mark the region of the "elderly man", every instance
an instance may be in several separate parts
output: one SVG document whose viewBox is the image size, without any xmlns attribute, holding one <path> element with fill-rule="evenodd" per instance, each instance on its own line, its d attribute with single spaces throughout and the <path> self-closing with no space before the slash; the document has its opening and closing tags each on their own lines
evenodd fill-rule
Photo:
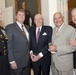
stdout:
<svg viewBox="0 0 76 75">
<path fill-rule="evenodd" d="M 52 27 L 48 26 L 44 26 L 43 23 L 43 19 L 41 15 L 42 14 L 36 14 L 34 18 L 34 21 L 36 26 L 32 27 L 31 26 L 30 32 L 30 36 L 31 50 L 30 54 L 32 61 L 34 71 L 34 75 L 41 75 L 41 71 L 42 73 L 42 75 L 49 75 L 50 69 L 51 59 L 50 52 L 48 50 L 48 45 L 51 41 L 52 31 Z"/>
<path fill-rule="evenodd" d="M 71 12 L 72 18 L 72 22 L 73 20 L 74 25 L 72 25 L 75 29 L 76 27 L 76 8 L 75 8 L 74 9 L 73 8 Z M 74 58 L 73 56 L 74 60 L 74 72 L 76 75 L 76 50 L 73 54 Z M 76 40 L 70 40 L 70 44 L 76 47 Z"/>
<path fill-rule="evenodd" d="M 49 46 L 49 51 L 53 53 L 52 56 L 52 67 L 53 75 L 73 75 L 73 52 L 75 51 L 75 47 L 74 47 L 71 45 L 69 45 L 69 40 L 71 39 L 75 39 L 75 29 L 69 25 L 67 25 L 64 23 L 64 19 L 61 13 L 60 12 L 56 12 L 54 15 L 54 19 L 55 27 L 53 30 L 52 41 L 52 45 Z"/>
</svg>

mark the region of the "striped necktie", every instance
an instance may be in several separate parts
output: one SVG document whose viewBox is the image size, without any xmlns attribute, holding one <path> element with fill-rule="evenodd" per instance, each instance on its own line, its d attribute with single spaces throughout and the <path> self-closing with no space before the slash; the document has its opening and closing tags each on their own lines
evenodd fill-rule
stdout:
<svg viewBox="0 0 76 75">
<path fill-rule="evenodd" d="M 25 36 L 26 36 L 25 30 L 24 29 L 24 25 L 20 26 L 22 27 L 22 31 Z"/>
</svg>

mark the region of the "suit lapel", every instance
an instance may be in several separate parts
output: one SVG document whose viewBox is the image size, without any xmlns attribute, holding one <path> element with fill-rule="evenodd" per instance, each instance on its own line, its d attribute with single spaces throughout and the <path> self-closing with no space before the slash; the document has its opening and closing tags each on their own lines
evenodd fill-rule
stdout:
<svg viewBox="0 0 76 75">
<path fill-rule="evenodd" d="M 34 38 L 36 43 L 36 25 L 34 28 L 34 33 L 33 31 L 34 34 Z"/>
<path fill-rule="evenodd" d="M 19 26 L 18 26 L 16 22 L 15 23 L 14 25 L 18 32 L 27 39 L 25 35 L 23 33 Z"/>
<path fill-rule="evenodd" d="M 42 27 L 39 38 L 38 43 L 40 42 L 42 35 L 43 34 L 45 29 L 43 25 Z"/>
<path fill-rule="evenodd" d="M 65 30 L 66 29 L 66 25 L 63 25 L 63 26 L 57 34 L 56 29 L 55 27 L 53 33 L 54 36 L 52 37 L 56 38 L 62 34 Z"/>
</svg>

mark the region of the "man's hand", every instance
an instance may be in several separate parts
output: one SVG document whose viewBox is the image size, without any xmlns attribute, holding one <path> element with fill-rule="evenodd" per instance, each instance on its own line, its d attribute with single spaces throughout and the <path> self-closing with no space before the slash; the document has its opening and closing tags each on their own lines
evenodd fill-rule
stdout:
<svg viewBox="0 0 76 75">
<path fill-rule="evenodd" d="M 35 55 L 33 59 L 33 62 L 35 62 L 39 60 L 41 58 L 39 54 L 37 55 Z"/>
<path fill-rule="evenodd" d="M 10 64 L 12 69 L 17 69 L 17 65 L 15 61 L 14 63 Z"/>
<path fill-rule="evenodd" d="M 35 62 L 39 60 L 41 58 L 39 54 L 37 55 L 33 55 L 35 54 L 31 53 L 30 56 L 33 62 Z"/>
<path fill-rule="evenodd" d="M 57 52 L 57 46 L 55 45 L 50 45 L 49 47 L 49 51 L 52 52 Z"/>
<path fill-rule="evenodd" d="M 69 42 L 70 45 L 75 46 L 76 46 L 76 40 L 72 40 L 72 38 Z"/>
<path fill-rule="evenodd" d="M 33 53 L 30 53 L 31 60 L 33 61 L 35 56 Z"/>
</svg>

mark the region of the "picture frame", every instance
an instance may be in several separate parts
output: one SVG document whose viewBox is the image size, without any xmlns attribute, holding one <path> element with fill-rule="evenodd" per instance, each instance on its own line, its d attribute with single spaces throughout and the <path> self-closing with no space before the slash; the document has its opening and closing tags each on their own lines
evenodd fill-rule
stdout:
<svg viewBox="0 0 76 75">
<path fill-rule="evenodd" d="M 15 12 L 17 12 L 18 11 L 18 9 L 21 9 L 21 6 L 23 1 L 26 1 L 28 3 L 27 6 L 30 5 L 32 2 L 31 0 L 15 0 Z M 31 10 L 29 9 L 32 15 L 33 14 L 33 17 L 36 13 L 40 13 L 41 14 L 41 0 L 33 0 L 33 3 L 34 1 L 37 2 L 37 6 L 34 6 L 37 7 L 37 9 L 35 8 L 36 9 L 36 12 L 35 12 L 35 9 L 34 12 L 31 11 Z M 30 7 L 31 9 L 34 9 L 32 7 Z M 35 2 L 33 5 L 36 4 Z M 31 3 L 30 3 L 31 2 Z M 28 8 L 29 8 L 29 7 Z M 34 14 L 33 13 L 34 13 Z"/>
</svg>

